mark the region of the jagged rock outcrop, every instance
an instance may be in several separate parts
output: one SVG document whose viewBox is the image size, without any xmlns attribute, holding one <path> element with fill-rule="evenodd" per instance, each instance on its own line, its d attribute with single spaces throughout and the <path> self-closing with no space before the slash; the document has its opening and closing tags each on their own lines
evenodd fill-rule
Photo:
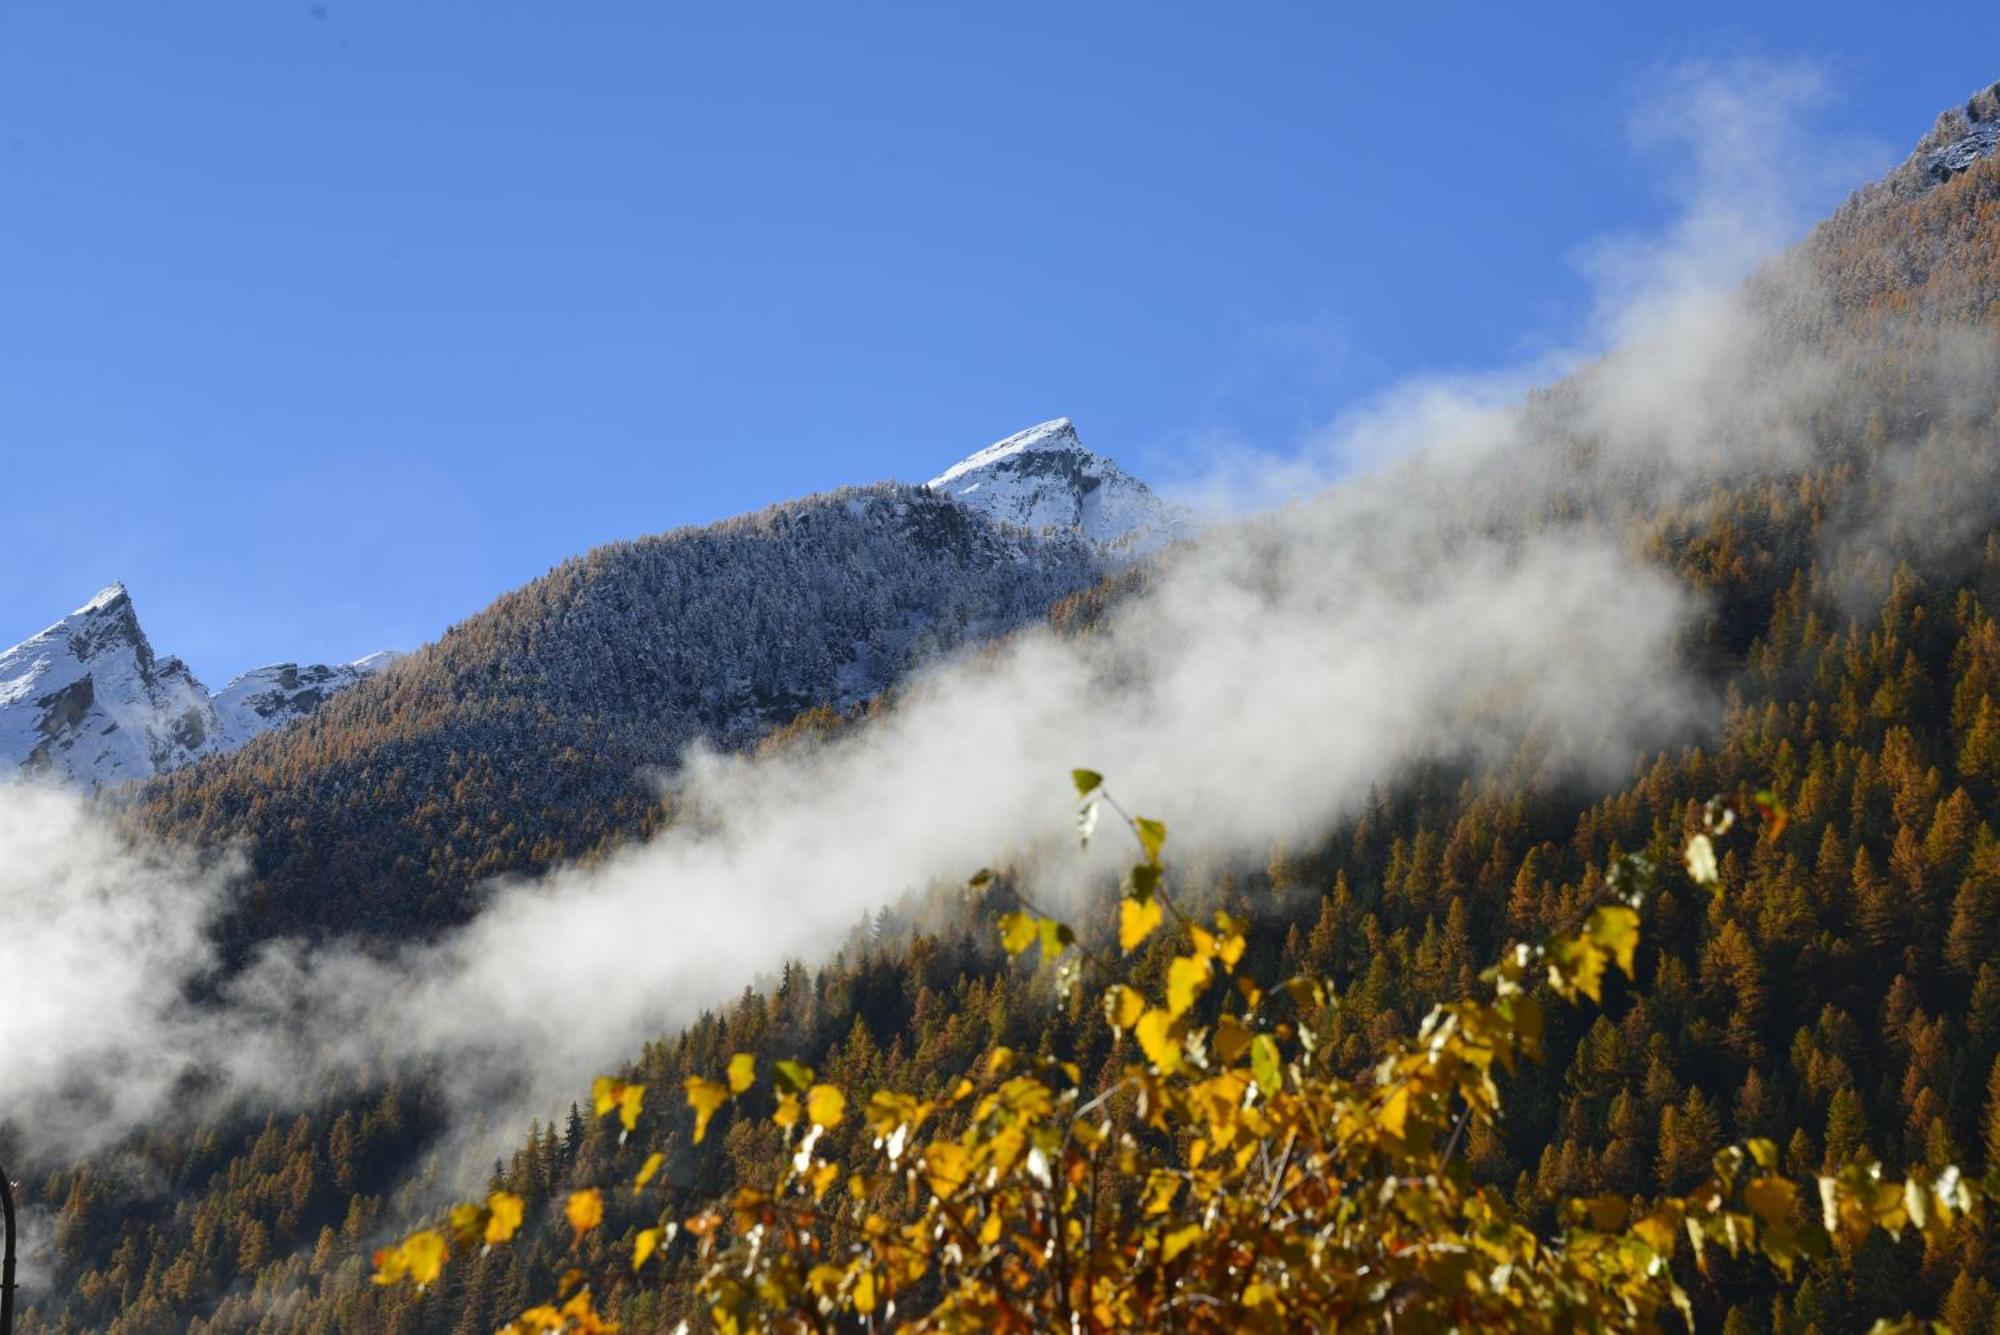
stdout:
<svg viewBox="0 0 2000 1335">
<path fill-rule="evenodd" d="M 235 749 L 253 736 L 310 713 L 331 694 L 366 677 L 395 656 L 379 655 L 340 667 L 286 664 L 254 670 L 212 695 L 180 658 L 157 656 L 141 627 L 127 589 L 115 583 L 56 623 L 0 655 L 0 779 L 22 772 L 96 789 L 168 772 L 203 756 Z"/>
</svg>

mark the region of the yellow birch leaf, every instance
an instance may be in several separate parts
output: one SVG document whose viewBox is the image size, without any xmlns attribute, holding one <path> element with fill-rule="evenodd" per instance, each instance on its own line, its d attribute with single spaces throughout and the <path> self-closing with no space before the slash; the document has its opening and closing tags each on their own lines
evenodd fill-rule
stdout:
<svg viewBox="0 0 2000 1335">
<path fill-rule="evenodd" d="M 616 1105 L 623 1082 L 607 1076 L 599 1076 L 593 1081 L 592 1092 L 595 1115 L 602 1116 L 606 1114 Z"/>
<path fill-rule="evenodd" d="M 1252 1036 L 1249 1030 L 1239 1021 L 1233 1017 L 1224 1015 L 1218 1022 L 1213 1033 L 1212 1041 L 1217 1056 L 1226 1064 L 1234 1064 L 1251 1044 Z"/>
<path fill-rule="evenodd" d="M 621 1125 L 628 1132 L 634 1130 L 643 1105 L 645 1090 L 644 1084 L 628 1083 L 620 1090 L 618 1098 L 618 1108 Z"/>
<path fill-rule="evenodd" d="M 1233 970 L 1244 954 L 1247 943 L 1245 938 L 1239 931 L 1231 930 L 1221 938 L 1217 952 L 1226 969 Z"/>
<path fill-rule="evenodd" d="M 387 1285 L 399 1282 L 408 1274 L 408 1261 L 402 1245 L 377 1249 L 373 1254 L 375 1270 L 371 1278 L 375 1285 Z"/>
<path fill-rule="evenodd" d="M 1210 965 L 1207 959 L 1193 956 L 1182 956 L 1174 959 L 1169 966 L 1167 985 L 1167 1012 L 1171 1018 L 1177 1018 L 1188 1010 L 1210 981 Z"/>
<path fill-rule="evenodd" d="M 639 1270 L 658 1247 L 663 1231 L 658 1227 L 641 1230 L 635 1237 L 632 1267 L 634 1271 Z"/>
<path fill-rule="evenodd" d="M 1128 953 L 1134 949 L 1159 926 L 1163 919 L 1163 909 L 1158 897 L 1142 900 L 1127 897 L 1121 901 L 1119 938 L 1121 950 Z"/>
<path fill-rule="evenodd" d="M 1147 1216 L 1163 1214 L 1170 1208 L 1182 1185 L 1182 1179 L 1173 1173 L 1155 1169 L 1148 1177 L 1144 1194 L 1144 1211 Z"/>
<path fill-rule="evenodd" d="M 1789 1224 L 1797 1199 L 1797 1186 L 1788 1179 L 1773 1175 L 1755 1178 L 1743 1188 L 1744 1201 L 1756 1215 L 1768 1225 L 1779 1226 Z"/>
<path fill-rule="evenodd" d="M 815 1125 L 831 1128 L 838 1125 L 844 1117 L 846 1098 L 842 1090 L 832 1085 L 820 1084 L 812 1087 L 807 1098 L 808 1114 Z"/>
<path fill-rule="evenodd" d="M 999 920 L 1003 948 L 1010 956 L 1021 954 L 1038 939 L 1039 932 L 1035 916 L 1025 912 L 1012 912 L 1001 916 Z"/>
<path fill-rule="evenodd" d="M 857 1311 L 865 1315 L 872 1313 L 876 1305 L 877 1298 L 875 1277 L 872 1270 L 862 1269 L 857 1277 L 854 1292 L 854 1305 Z"/>
<path fill-rule="evenodd" d="M 1632 1224 L 1630 1231 L 1661 1257 L 1671 1257 L 1676 1247 L 1680 1220 L 1677 1210 L 1663 1207 Z"/>
<path fill-rule="evenodd" d="M 748 1053 L 738 1053 L 733 1056 L 728 1066 L 727 1081 L 731 1094 L 741 1094 L 751 1087 L 755 1080 L 755 1057 Z"/>
<path fill-rule="evenodd" d="M 1177 1257 L 1202 1236 L 1203 1230 L 1199 1223 L 1187 1225 L 1166 1235 L 1162 1242 L 1162 1261 L 1171 1264 Z"/>
<path fill-rule="evenodd" d="M 1181 1049 L 1179 1041 L 1172 1033 L 1173 1018 L 1166 1011 L 1155 1008 L 1147 1010 L 1136 1023 L 1135 1034 L 1144 1052 L 1162 1074 L 1169 1074 L 1178 1069 L 1181 1063 Z"/>
<path fill-rule="evenodd" d="M 603 1201 L 601 1192 L 596 1188 L 571 1192 L 565 1207 L 565 1216 L 578 1238 L 598 1226 L 603 1219 Z"/>
<path fill-rule="evenodd" d="M 444 1238 L 435 1231 L 425 1230 L 412 1235 L 404 1242 L 402 1249 L 408 1265 L 408 1276 L 421 1287 L 427 1286 L 437 1278 L 447 1257 L 447 1248 Z"/>
<path fill-rule="evenodd" d="M 452 1238 L 462 1246 L 468 1248 L 477 1240 L 481 1238 L 489 1213 L 485 1208 L 474 1204 L 459 1204 L 451 1207 L 448 1218 L 448 1225 Z"/>
<path fill-rule="evenodd" d="M 1105 1006 L 1107 1017 L 1113 1028 L 1122 1032 L 1133 1027 L 1145 1010 L 1145 999 L 1135 990 L 1123 984 L 1116 984 L 1107 990 L 1105 997 Z"/>
<path fill-rule="evenodd" d="M 731 1098 L 728 1090 L 724 1085 L 691 1075 L 685 1081 L 687 1102 L 696 1113 L 695 1143 L 699 1143 L 704 1137 L 711 1118 Z"/>
<path fill-rule="evenodd" d="M 484 1234 L 485 1242 L 490 1245 L 504 1243 L 510 1240 L 518 1230 L 524 1218 L 524 1203 L 521 1197 L 505 1191 L 495 1191 L 488 1196 L 488 1214 Z"/>
<path fill-rule="evenodd" d="M 929 1185 L 934 1194 L 941 1198 L 950 1197 L 964 1182 L 968 1173 L 969 1153 L 962 1145 L 948 1141 L 939 1141 L 930 1145 L 923 1154 L 924 1171 Z"/>
<path fill-rule="evenodd" d="M 1588 1221 L 1592 1229 L 1600 1233 L 1611 1233 L 1623 1227 L 1627 1216 L 1629 1204 L 1625 1198 L 1613 1195 L 1600 1195 L 1571 1203 Z"/>
<path fill-rule="evenodd" d="M 1388 1092 L 1378 1118 L 1384 1128 L 1397 1137 L 1404 1137 L 1410 1106 L 1410 1088 L 1407 1082 L 1400 1082 Z"/>
<path fill-rule="evenodd" d="M 840 1170 L 838 1164 L 826 1162 L 818 1165 L 808 1176 L 815 1202 L 820 1202 L 838 1177 Z"/>
<path fill-rule="evenodd" d="M 1585 932 L 1593 942 L 1611 954 L 1621 971 L 1628 977 L 1633 977 L 1635 952 L 1640 933 L 1640 919 L 1637 911 L 1625 906 L 1607 905 L 1594 909 L 1585 925 Z"/>
<path fill-rule="evenodd" d="M 663 1163 L 663 1153 L 657 1151 L 650 1154 L 634 1178 L 634 1189 L 635 1193 L 645 1186 L 656 1174 Z"/>
</svg>

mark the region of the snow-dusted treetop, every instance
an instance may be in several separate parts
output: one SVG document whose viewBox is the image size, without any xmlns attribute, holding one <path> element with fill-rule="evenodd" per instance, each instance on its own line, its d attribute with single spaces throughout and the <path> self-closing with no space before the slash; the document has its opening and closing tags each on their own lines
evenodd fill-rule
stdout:
<svg viewBox="0 0 2000 1335">
<path fill-rule="evenodd" d="M 1158 550 L 1192 531 L 1188 517 L 1108 459 L 1085 448 L 1069 418 L 1057 418 L 1022 431 L 971 455 L 932 479 L 927 487 L 996 522 L 1040 533 L 1053 532 L 1079 535 L 1107 557 L 1132 558 Z"/>
</svg>

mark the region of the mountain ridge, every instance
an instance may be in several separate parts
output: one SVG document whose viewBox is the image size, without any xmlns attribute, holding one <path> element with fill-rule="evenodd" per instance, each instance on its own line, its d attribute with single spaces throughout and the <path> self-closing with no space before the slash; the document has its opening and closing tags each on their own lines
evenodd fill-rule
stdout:
<svg viewBox="0 0 2000 1335">
<path fill-rule="evenodd" d="M 1118 559 L 1080 530 L 1012 524 L 925 486 L 880 482 L 775 504 L 719 523 L 603 545 L 566 561 L 455 624 L 386 673 L 334 697 L 294 728 L 258 736 L 240 750 L 160 776 L 134 794 L 140 820 L 204 844 L 247 836 L 254 876 L 274 893 L 254 897 L 262 919 L 240 924 L 247 939 L 281 929 L 402 930 L 460 920 L 472 907 L 473 886 L 504 872 L 531 872 L 650 831 L 665 817 L 659 782 L 691 745 L 743 749 L 806 715 L 856 711 L 922 665 L 1047 615 L 1060 600 L 1096 584 Z M 497 831 L 478 813 L 503 809 L 523 814 Z M 328 831 L 366 826 L 376 838 L 343 842 Z"/>
<path fill-rule="evenodd" d="M 92 790 L 153 777 L 209 757 L 234 752 L 261 735 L 308 716 L 338 692 L 351 688 L 405 655 L 386 650 L 338 665 L 276 662 L 239 674 L 219 690 L 208 691 L 179 658 L 155 658 L 123 584 L 112 584 L 66 617 L 0 655 L 0 770 L 46 773 Z M 959 509 L 1002 530 L 1024 530 L 1047 553 L 1076 542 L 1081 558 L 1117 563 L 1140 558 L 1191 531 L 1186 517 L 1109 459 L 1085 448 L 1068 417 L 1039 424 L 965 457 L 918 491 L 934 492 Z M 796 706 L 851 707 L 885 683 L 883 672 L 857 663 L 848 664 L 836 689 L 798 693 Z M 807 522 L 821 497 L 805 497 L 710 525 L 679 529 L 663 537 L 765 523 L 776 527 Z M 124 659 L 97 662 L 92 654 L 107 637 L 125 647 Z M 742 742 L 741 729 L 724 728 L 726 745 Z M 92 713 L 92 701 L 107 691 L 105 704 Z M 76 652 L 51 653 L 60 641 Z M 97 624 L 109 617 L 116 633 Z M 1011 559 L 1026 559 L 1017 545 Z M 847 497 L 852 488 L 825 495 Z"/>
<path fill-rule="evenodd" d="M 91 790 L 142 779 L 242 745 L 257 734 L 304 716 L 330 695 L 384 667 L 395 655 L 377 654 L 344 666 L 273 664 L 235 677 L 222 690 L 210 692 L 181 658 L 155 654 L 124 583 L 112 583 L 60 620 L 0 653 L 0 779 L 11 773 L 46 774 Z"/>
</svg>

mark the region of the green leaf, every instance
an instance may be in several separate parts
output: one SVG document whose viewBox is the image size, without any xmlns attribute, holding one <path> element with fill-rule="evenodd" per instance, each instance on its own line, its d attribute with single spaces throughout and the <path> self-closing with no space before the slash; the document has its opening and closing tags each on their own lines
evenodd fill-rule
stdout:
<svg viewBox="0 0 2000 1335">
<path fill-rule="evenodd" d="M 1145 853 L 1148 863 L 1158 867 L 1161 851 L 1167 836 L 1167 826 L 1162 822 L 1143 817 L 1136 817 L 1133 822 L 1135 832 Z"/>
<path fill-rule="evenodd" d="M 786 1092 L 797 1094 L 803 1093 L 813 1084 L 813 1072 L 811 1068 L 790 1060 L 781 1060 L 773 1063 L 773 1071 L 776 1082 Z"/>
<path fill-rule="evenodd" d="M 1250 1061 L 1252 1075 L 1263 1094 L 1267 1097 L 1277 1094 L 1283 1085 L 1278 1050 L 1274 1040 L 1269 1034 L 1259 1034 L 1253 1040 L 1250 1047 Z"/>
<path fill-rule="evenodd" d="M 1098 789 L 1103 784 L 1103 777 L 1100 773 L 1087 769 L 1079 768 L 1072 770 L 1071 775 L 1078 797 L 1083 797 Z"/>
</svg>

